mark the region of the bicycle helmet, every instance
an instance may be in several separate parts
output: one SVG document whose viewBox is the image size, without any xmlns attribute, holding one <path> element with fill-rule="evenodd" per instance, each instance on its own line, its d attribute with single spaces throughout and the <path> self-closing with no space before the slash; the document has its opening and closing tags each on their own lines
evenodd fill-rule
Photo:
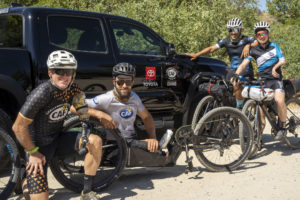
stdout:
<svg viewBox="0 0 300 200">
<path fill-rule="evenodd" d="M 129 63 L 121 62 L 123 63 L 119 63 L 113 67 L 113 69 L 112 74 L 114 78 L 121 75 L 125 76 L 129 76 L 133 78 L 135 77 L 136 73 L 135 66 Z"/>
<path fill-rule="evenodd" d="M 254 29 L 255 33 L 256 33 L 261 30 L 268 30 L 266 31 L 270 32 L 270 26 L 267 22 L 263 21 L 261 21 L 259 22 L 254 25 Z"/>
<path fill-rule="evenodd" d="M 53 52 L 49 55 L 47 62 L 48 69 L 72 69 L 76 70 L 77 68 L 77 62 L 74 56 L 70 53 L 66 51 L 62 50 L 58 50 Z"/>
<path fill-rule="evenodd" d="M 227 28 L 242 28 L 242 21 L 238 18 L 233 18 L 229 20 L 227 24 Z"/>
</svg>

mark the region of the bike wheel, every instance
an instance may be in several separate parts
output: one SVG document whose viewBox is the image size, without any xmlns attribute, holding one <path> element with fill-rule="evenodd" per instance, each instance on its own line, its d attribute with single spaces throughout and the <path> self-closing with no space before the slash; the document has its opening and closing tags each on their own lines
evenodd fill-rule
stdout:
<svg viewBox="0 0 300 200">
<path fill-rule="evenodd" d="M 257 102 L 251 99 L 244 104 L 242 111 L 246 116 L 248 118 L 253 129 L 254 137 L 253 144 L 252 148 L 248 157 L 250 159 L 254 158 L 257 153 L 257 152 L 261 147 L 261 141 L 262 137 L 261 126 L 260 112 L 259 108 L 257 111 Z M 245 135 L 244 132 L 245 131 L 243 126 L 239 127 L 240 135 Z M 242 142 L 241 147 L 242 148 L 244 148 L 244 144 Z"/>
<path fill-rule="evenodd" d="M 7 131 L 2 128 L 0 128 L 0 138 L 1 144 L 3 144 L 4 148 L 2 152 L 3 156 L 1 156 L 0 163 L 5 162 L 8 160 L 8 164 L 5 165 L 0 168 L 0 199 L 7 199 L 11 194 L 17 182 L 18 178 L 20 174 L 20 159 L 18 150 L 17 146 L 15 142 L 8 133 Z M 5 159 L 4 161 L 1 159 Z"/>
<path fill-rule="evenodd" d="M 287 106 L 287 128 L 288 128 L 286 137 L 284 137 L 284 139 L 287 145 L 291 147 L 296 149 L 300 148 L 300 136 L 299 138 L 300 130 L 300 117 L 299 119 L 300 113 L 300 100 L 298 99 L 293 98 L 293 99 L 288 100 L 286 104 Z"/>
<path fill-rule="evenodd" d="M 194 129 L 196 127 L 197 123 L 202 117 L 203 116 L 209 111 L 213 109 L 214 103 L 214 97 L 210 95 L 208 95 L 201 99 L 201 100 L 198 104 L 195 110 L 192 120 L 192 129 Z"/>
<path fill-rule="evenodd" d="M 99 135 L 102 139 L 103 143 L 101 164 L 97 171 L 93 184 L 93 190 L 98 192 L 107 187 L 119 178 L 121 172 L 125 165 L 127 160 L 127 147 L 125 141 L 118 131 L 114 130 L 108 130 L 104 129 L 102 125 L 98 121 L 94 119 L 90 119 L 91 133 Z M 62 157 L 55 156 L 50 162 L 49 164 L 52 172 L 57 181 L 67 188 L 75 192 L 81 192 L 83 188 L 84 164 L 84 156 L 80 156 L 76 152 L 74 154 Z M 64 126 L 64 131 L 81 131 L 81 124 L 78 116 L 73 116 L 65 121 Z"/>
<path fill-rule="evenodd" d="M 194 130 L 194 141 L 193 148 L 198 159 L 205 167 L 211 171 L 230 171 L 235 169 L 241 165 L 248 156 L 251 150 L 253 142 L 253 130 L 246 116 L 240 110 L 230 107 L 220 107 L 212 110 L 202 117 Z M 243 136 L 239 136 L 239 130 L 240 124 L 243 124 L 245 131 Z M 241 146 L 242 141 L 244 145 L 243 150 Z"/>
</svg>

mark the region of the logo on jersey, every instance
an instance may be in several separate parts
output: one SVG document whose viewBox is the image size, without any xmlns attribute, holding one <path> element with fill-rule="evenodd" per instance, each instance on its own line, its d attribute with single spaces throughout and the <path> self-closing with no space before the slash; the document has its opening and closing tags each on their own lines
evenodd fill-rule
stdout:
<svg viewBox="0 0 300 200">
<path fill-rule="evenodd" d="M 146 70 L 146 80 L 156 80 L 156 67 L 149 67 L 147 66 L 145 70 Z"/>
<path fill-rule="evenodd" d="M 244 41 L 240 40 L 242 41 L 239 41 L 238 45 L 241 46 L 244 44 Z"/>
<path fill-rule="evenodd" d="M 125 119 L 127 119 L 133 116 L 133 110 L 129 107 L 126 108 L 121 110 L 120 112 L 120 116 Z"/>
<path fill-rule="evenodd" d="M 67 114 L 69 110 L 69 104 L 62 104 L 60 105 L 59 105 L 53 108 L 46 113 L 47 116 L 48 114 L 50 121 L 51 122 L 56 122 L 64 119 Z"/>
<path fill-rule="evenodd" d="M 273 52 L 269 52 L 269 56 L 272 57 L 274 57 L 274 53 Z"/>
</svg>

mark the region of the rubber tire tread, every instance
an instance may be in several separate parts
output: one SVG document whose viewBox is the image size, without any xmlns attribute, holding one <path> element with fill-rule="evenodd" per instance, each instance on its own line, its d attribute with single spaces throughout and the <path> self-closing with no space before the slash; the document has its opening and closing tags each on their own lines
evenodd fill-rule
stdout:
<svg viewBox="0 0 300 200">
<path fill-rule="evenodd" d="M 11 150 L 13 154 L 13 160 L 14 158 L 13 165 L 13 170 L 11 174 L 10 178 L 7 184 L 0 194 L 0 199 L 3 200 L 8 198 L 12 193 L 16 185 L 16 181 L 18 180 L 18 176 L 20 175 L 20 167 L 18 166 L 20 163 L 20 161 L 19 152 L 16 144 L 12 137 L 7 133 L 7 131 L 2 128 L 0 128 L 0 135 L 5 141 L 5 143 L 10 145 Z M 14 181 L 15 179 L 15 183 Z"/>
<path fill-rule="evenodd" d="M 194 112 L 192 120 L 192 129 L 195 129 L 196 126 L 199 120 L 198 120 L 200 116 L 198 115 L 200 115 L 200 111 L 202 110 L 204 106 L 206 106 L 208 102 L 209 102 L 213 103 L 214 99 L 214 97 L 210 95 L 203 97 L 199 103 L 198 104 Z"/>
<path fill-rule="evenodd" d="M 118 168 L 114 173 L 110 175 L 108 180 L 106 179 L 104 180 L 99 184 L 95 178 L 94 183 L 95 184 L 96 182 L 97 186 L 95 188 L 93 185 L 93 191 L 98 192 L 99 192 L 106 188 L 119 178 L 121 173 L 125 166 L 127 159 L 127 147 L 125 141 L 122 137 L 118 131 L 116 131 L 116 135 L 117 135 L 116 139 L 120 142 L 123 147 L 122 151 L 120 151 L 121 163 L 118 163 Z M 52 172 L 57 181 L 62 185 L 67 188 L 75 192 L 79 193 L 82 191 L 83 187 L 83 181 L 81 185 L 65 177 L 63 172 L 60 169 L 59 158 L 55 157 L 50 161 L 49 165 Z M 68 127 L 71 127 L 79 123 L 80 123 L 79 117 L 76 115 L 74 115 L 70 117 L 64 122 L 64 127 L 63 131 L 68 129 Z M 97 119 L 90 118 L 90 122 L 95 123 L 101 123 L 96 120 Z"/>
<path fill-rule="evenodd" d="M 286 137 L 284 137 L 284 140 L 288 146 L 294 149 L 299 149 L 300 147 L 300 139 L 299 137 L 299 142 L 297 143 L 291 143 L 291 141 Z M 293 98 L 289 99 L 286 103 L 286 107 L 287 106 L 291 103 L 296 103 L 300 108 L 300 100 L 295 98 Z M 288 109 L 287 112 L 289 112 Z M 299 115 L 298 117 L 300 117 Z"/>
<path fill-rule="evenodd" d="M 247 126 L 246 128 L 249 134 L 249 139 L 250 137 L 248 148 L 244 150 L 243 156 L 240 157 L 240 159 L 233 162 L 229 165 L 219 165 L 212 163 L 206 159 L 205 155 L 203 154 L 201 150 L 198 150 L 194 149 L 194 152 L 197 158 L 201 164 L 205 166 L 208 170 L 215 172 L 231 171 L 236 169 L 237 168 L 247 159 L 252 148 L 253 142 L 253 130 L 249 121 L 245 115 L 239 110 L 235 108 L 229 107 L 220 107 L 214 109 L 210 111 L 204 116 L 202 117 L 194 130 L 194 133 L 198 132 L 199 129 L 201 129 L 201 125 L 210 118 L 219 113 L 226 113 L 235 115 Z"/>
</svg>

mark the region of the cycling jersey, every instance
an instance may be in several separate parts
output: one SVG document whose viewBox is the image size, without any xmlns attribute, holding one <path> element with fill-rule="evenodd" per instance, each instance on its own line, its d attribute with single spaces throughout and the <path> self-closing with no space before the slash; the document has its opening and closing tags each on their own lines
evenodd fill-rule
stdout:
<svg viewBox="0 0 300 200">
<path fill-rule="evenodd" d="M 21 109 L 20 114 L 24 117 L 34 122 L 30 124 L 29 128 L 32 141 L 38 146 L 44 146 L 49 144 L 53 142 L 59 135 L 63 126 L 63 122 L 69 110 L 74 96 L 82 92 L 75 83 L 71 85 L 70 89 L 64 91 L 60 90 L 51 84 L 50 80 L 41 84 L 30 93 Z"/>
<path fill-rule="evenodd" d="M 244 47 L 248 44 L 250 44 L 256 40 L 253 37 L 241 36 L 239 40 L 237 42 L 233 42 L 230 37 L 228 37 L 219 41 L 216 45 L 219 49 L 225 47 L 229 55 L 231 66 L 234 70 L 236 70 L 238 66 L 242 63 L 243 59 L 244 58 L 240 58 L 242 52 Z M 247 66 L 243 73 L 243 76 L 248 76 L 253 77 L 253 68 L 250 62 L 249 66 Z"/>
<path fill-rule="evenodd" d="M 281 68 L 280 67 L 277 69 L 277 73 L 279 73 L 281 77 L 277 78 L 272 75 L 272 69 L 276 64 L 276 63 L 280 61 L 284 61 L 285 59 L 281 50 L 277 44 L 275 43 L 269 42 L 266 47 L 267 48 L 263 48 L 259 43 L 256 47 L 251 48 L 250 52 L 250 56 L 246 58 L 250 61 L 251 61 L 253 57 L 256 61 L 258 66 L 258 76 L 265 79 L 271 79 L 269 80 L 277 79 L 281 80 L 282 78 Z"/>
<path fill-rule="evenodd" d="M 86 100 L 89 107 L 95 108 L 103 111 L 110 115 L 115 122 L 118 128 L 122 134 L 124 138 L 130 138 L 134 136 L 135 135 L 134 122 L 136 118 L 136 114 L 142 112 L 145 108 L 137 94 L 133 92 L 131 92 L 130 97 L 127 103 L 123 103 L 118 101 L 115 97 L 112 90 L 104 94 L 96 96 L 95 98 Z"/>
</svg>

